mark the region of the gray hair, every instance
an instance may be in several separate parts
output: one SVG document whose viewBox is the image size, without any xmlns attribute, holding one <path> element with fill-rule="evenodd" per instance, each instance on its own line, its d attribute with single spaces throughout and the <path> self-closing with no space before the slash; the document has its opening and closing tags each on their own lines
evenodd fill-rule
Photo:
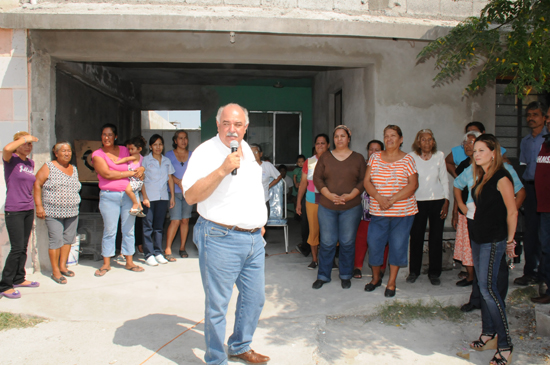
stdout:
<svg viewBox="0 0 550 365">
<path fill-rule="evenodd" d="M 70 142 L 66 141 L 58 141 L 52 148 L 52 153 L 51 151 L 52 156 L 52 160 L 54 160 L 56 159 L 56 155 L 55 154 L 59 151 L 62 146 L 67 145 L 68 145 L 72 153 L 72 146 Z"/>
<path fill-rule="evenodd" d="M 231 106 L 236 106 L 240 108 L 242 108 L 241 109 L 245 115 L 245 125 L 247 125 L 249 124 L 249 120 L 248 111 L 247 109 L 243 107 L 238 104 L 234 103 L 229 103 L 229 104 L 222 106 L 219 108 L 216 116 L 216 120 L 219 124 L 221 115 L 226 107 Z"/>
<path fill-rule="evenodd" d="M 478 131 L 470 131 L 466 133 L 463 138 L 463 143 L 468 141 L 469 137 L 470 136 L 474 136 L 474 138 L 476 138 L 483 134 Z"/>
</svg>

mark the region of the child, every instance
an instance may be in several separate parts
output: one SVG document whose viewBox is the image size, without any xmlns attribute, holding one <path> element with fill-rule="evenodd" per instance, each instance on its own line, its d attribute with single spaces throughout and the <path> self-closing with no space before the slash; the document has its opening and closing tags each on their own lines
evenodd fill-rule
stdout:
<svg viewBox="0 0 550 365">
<path fill-rule="evenodd" d="M 307 158 L 303 155 L 298 155 L 297 157 L 296 166 L 293 172 L 293 181 L 291 202 L 296 206 L 296 200 L 299 186 L 301 181 L 302 175 L 302 169 L 306 159 Z"/>
<path fill-rule="evenodd" d="M 123 158 L 115 162 L 115 164 L 119 164 L 128 163 L 128 171 L 134 171 L 140 167 L 143 157 L 141 153 L 146 144 L 145 139 L 141 136 L 130 139 L 126 144 L 126 146 L 131 156 Z M 130 181 L 125 190 L 125 192 L 132 201 L 133 205 L 130 211 L 130 214 L 140 217 L 145 217 L 139 197 L 139 192 L 143 185 L 143 181 L 135 177 L 131 177 Z"/>
</svg>

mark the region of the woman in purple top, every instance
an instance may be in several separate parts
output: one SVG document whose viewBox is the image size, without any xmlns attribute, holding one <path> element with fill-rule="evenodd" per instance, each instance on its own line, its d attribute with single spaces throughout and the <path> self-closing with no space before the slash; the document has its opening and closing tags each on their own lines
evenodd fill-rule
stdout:
<svg viewBox="0 0 550 365">
<path fill-rule="evenodd" d="M 189 160 L 192 154 L 188 147 L 188 135 L 186 131 L 182 130 L 177 130 L 172 139 L 172 144 L 173 150 L 166 153 L 166 157 L 171 161 L 175 171 L 173 175 L 175 190 L 175 206 L 170 209 L 170 224 L 167 231 L 167 243 L 165 253 L 166 258 L 170 261 L 174 261 L 171 248 L 179 227 L 181 241 L 180 245 L 179 254 L 182 258 L 187 258 L 188 255 L 185 249 L 189 228 L 189 220 L 191 216 L 193 206 L 188 204 L 185 199 L 181 187 L 181 181 L 187 168 Z"/>
<path fill-rule="evenodd" d="M 34 170 L 34 161 L 27 157 L 32 151 L 32 142 L 38 142 L 37 138 L 26 132 L 19 132 L 14 135 L 14 141 L 5 146 L 3 150 L 4 174 L 7 188 L 5 206 L 5 222 L 10 242 L 10 251 L 5 262 L 0 283 L 0 296 L 13 299 L 20 298 L 22 294 L 14 288 L 21 287 L 38 287 L 39 283 L 26 280 L 25 264 L 27 259 L 27 250 L 29 238 L 34 219 L 34 213 L 33 186 L 35 181 Z"/>
<path fill-rule="evenodd" d="M 128 164 L 114 164 L 119 159 L 130 156 L 128 148 L 116 145 L 117 129 L 114 124 L 105 124 L 101 129 L 101 139 L 103 147 L 93 152 L 92 157 L 94 168 L 98 174 L 100 194 L 99 208 L 103 219 L 104 227 L 102 242 L 103 265 L 93 274 L 98 277 L 105 275 L 111 269 L 110 260 L 115 254 L 115 240 L 120 216 L 121 221 L 122 243 L 121 252 L 126 258 L 125 269 L 137 272 L 145 270 L 133 262 L 133 256 L 135 252 L 134 227 L 135 223 L 135 216 L 129 214 L 132 206 L 132 201 L 125 192 L 130 177 L 134 176 L 141 179 L 145 168 L 141 167 L 134 171 L 128 171 Z"/>
</svg>

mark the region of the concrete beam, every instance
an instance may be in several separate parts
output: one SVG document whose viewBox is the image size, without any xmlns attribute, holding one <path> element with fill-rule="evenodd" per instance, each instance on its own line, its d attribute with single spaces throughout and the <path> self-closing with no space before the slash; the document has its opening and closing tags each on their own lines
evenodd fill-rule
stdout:
<svg viewBox="0 0 550 365">
<path fill-rule="evenodd" d="M 140 108 L 137 92 L 132 82 L 122 80 L 115 69 L 107 67 L 88 64 L 86 63 L 65 62 L 57 64 L 57 70 L 77 79 L 96 90 L 131 107 Z"/>
<path fill-rule="evenodd" d="M 453 20 L 439 20 L 416 18 L 362 15 L 353 15 L 331 12 L 296 10 L 284 11 L 266 10 L 259 12 L 255 9 L 245 12 L 241 8 L 232 12 L 225 9 L 219 12 L 213 11 L 192 12 L 187 9 L 172 9 L 173 13 L 162 12 L 151 9 L 149 13 L 119 11 L 114 8 L 99 10 L 91 7 L 88 13 L 63 11 L 52 13 L 45 7 L 31 11 L 19 10 L 0 14 L 0 27 L 16 29 L 67 30 L 133 30 L 156 31 L 197 31 L 255 33 L 328 36 L 363 37 L 368 38 L 392 38 L 416 40 L 432 40 L 445 34 L 458 23 Z M 350 5 L 345 1 L 338 1 L 339 6 L 345 7 Z"/>
</svg>

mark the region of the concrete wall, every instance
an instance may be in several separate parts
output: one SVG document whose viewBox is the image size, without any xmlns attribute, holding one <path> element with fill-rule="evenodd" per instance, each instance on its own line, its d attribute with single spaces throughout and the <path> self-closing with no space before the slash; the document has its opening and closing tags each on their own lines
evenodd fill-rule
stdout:
<svg viewBox="0 0 550 365">
<path fill-rule="evenodd" d="M 27 55 L 27 32 L 23 30 L 0 29 L 0 131 L 0 144 L 2 148 L 13 140 L 13 135 L 19 131 L 30 131 L 29 124 L 28 78 Z M 8 235 L 5 224 L 4 210 L 6 194 L 6 185 L 3 177 L 4 173 L 3 159 L 0 160 L 0 270 L 3 270 L 4 260 L 10 249 Z M 28 268 L 32 268 L 32 258 L 30 254 L 27 263 Z M 31 252 L 34 247 L 31 243 Z M 33 235 L 31 241 L 35 240 Z"/>
<path fill-rule="evenodd" d="M 383 139 L 383 129 L 389 124 L 396 124 L 402 128 L 404 135 L 403 151 L 409 152 L 416 133 L 421 129 L 428 128 L 433 130 L 440 150 L 446 154 L 450 152 L 451 148 L 459 144 L 464 133 L 464 125 L 473 120 L 482 121 L 489 132 L 494 132 L 495 122 L 495 93 L 493 89 L 489 89 L 481 96 L 474 98 L 462 98 L 462 92 L 469 79 L 468 75 L 461 80 L 440 88 L 434 88 L 432 80 L 435 74 L 432 63 L 416 64 L 416 55 L 426 43 L 379 41 L 369 43 L 369 59 L 373 62 L 365 68 L 318 73 L 314 82 L 314 133 L 332 132 L 334 116 L 332 105 L 333 94 L 341 88 L 343 97 L 343 121 L 353 132 L 351 149 L 364 154 L 367 142 L 372 139 Z"/>
<path fill-rule="evenodd" d="M 480 9 L 488 2 L 481 0 L 359 0 L 186 0 L 182 1 L 170 0 L 149 0 L 145 1 L 139 0 L 109 1 L 99 0 L 49 0 L 48 3 L 73 4 L 84 3 L 88 4 L 95 3 L 134 4 L 134 5 L 157 4 L 185 6 L 195 9 L 202 6 L 219 9 L 228 8 L 240 8 L 243 12 L 247 9 L 279 9 L 289 11 L 320 11 L 341 14 L 351 14 L 356 15 L 381 13 L 385 15 L 396 16 L 400 15 L 441 17 L 450 18 L 461 18 L 479 14 Z"/>
<path fill-rule="evenodd" d="M 67 139 L 71 142 L 76 139 L 100 140 L 100 127 L 106 123 L 114 123 L 119 129 L 117 134 L 120 142 L 140 134 L 141 126 L 141 110 L 126 104 L 119 100 L 113 98 L 64 73 L 56 72 L 57 83 L 56 106 L 55 133 L 58 141 Z"/>
</svg>

